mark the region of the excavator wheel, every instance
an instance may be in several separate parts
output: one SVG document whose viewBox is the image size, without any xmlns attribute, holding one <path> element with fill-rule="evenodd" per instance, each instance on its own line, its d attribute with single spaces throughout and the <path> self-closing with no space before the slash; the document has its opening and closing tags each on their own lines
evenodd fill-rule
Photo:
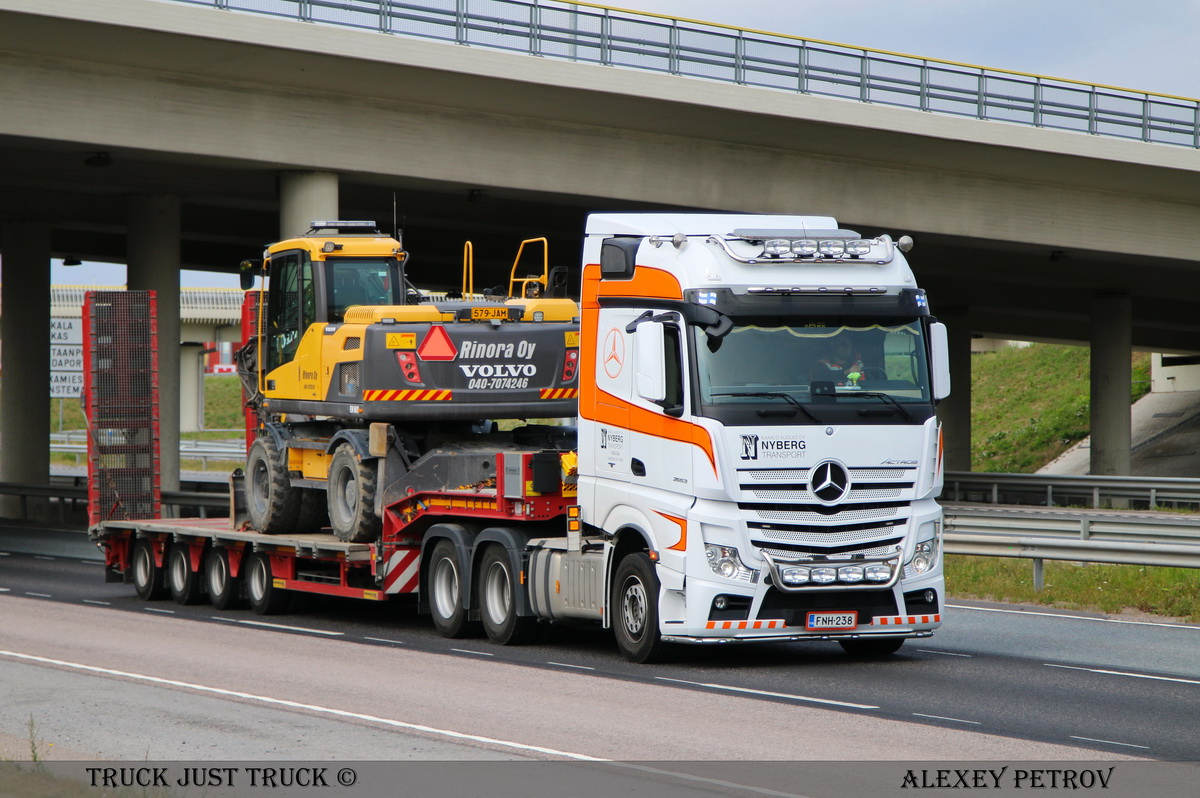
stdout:
<svg viewBox="0 0 1200 798">
<path fill-rule="evenodd" d="M 256 438 L 247 456 L 246 487 L 247 510 L 251 527 L 264 534 L 295 532 L 300 506 L 296 490 L 291 484 L 284 453 L 269 436 Z"/>
<path fill-rule="evenodd" d="M 337 447 L 331 460 L 327 483 L 327 502 L 330 525 L 334 533 L 340 540 L 348 542 L 371 542 L 379 536 L 382 526 L 381 521 L 375 511 L 375 496 L 378 478 L 377 460 L 361 460 L 351 444 L 343 443 Z"/>
</svg>

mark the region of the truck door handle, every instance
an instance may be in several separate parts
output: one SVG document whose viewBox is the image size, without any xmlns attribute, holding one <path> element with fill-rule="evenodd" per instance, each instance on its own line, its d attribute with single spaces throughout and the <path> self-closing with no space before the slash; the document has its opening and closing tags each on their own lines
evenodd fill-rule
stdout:
<svg viewBox="0 0 1200 798">
<path fill-rule="evenodd" d="M 639 459 L 633 458 L 631 461 L 631 471 L 634 476 L 646 476 L 646 471 L 645 464 Z"/>
</svg>

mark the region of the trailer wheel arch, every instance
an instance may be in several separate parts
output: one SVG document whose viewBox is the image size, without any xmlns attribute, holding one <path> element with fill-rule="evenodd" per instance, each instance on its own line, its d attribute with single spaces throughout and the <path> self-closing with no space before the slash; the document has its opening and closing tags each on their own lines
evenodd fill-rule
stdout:
<svg viewBox="0 0 1200 798">
<path fill-rule="evenodd" d="M 418 595 L 418 612 L 422 614 L 431 614 L 432 610 L 429 599 L 430 574 L 429 569 L 431 556 L 434 548 L 440 540 L 449 540 L 455 547 L 458 557 L 458 563 L 461 579 L 469 580 L 473 577 L 471 552 L 474 546 L 477 530 L 462 524 L 454 523 L 438 523 L 429 527 L 422 538 Z M 470 609 L 471 592 L 469 586 L 465 593 L 466 609 Z"/>
<path fill-rule="evenodd" d="M 489 544 L 496 544 L 502 547 L 507 555 L 511 573 L 516 579 L 521 574 L 527 572 L 529 560 L 528 543 L 535 535 L 521 529 L 509 527 L 488 527 L 481 531 L 474 541 L 474 550 L 472 556 L 472 573 L 479 568 Z M 515 590 L 515 614 L 519 617 L 531 617 L 535 616 L 528 594 L 528 590 Z M 480 604 L 479 597 L 473 594 L 474 603 Z"/>
</svg>

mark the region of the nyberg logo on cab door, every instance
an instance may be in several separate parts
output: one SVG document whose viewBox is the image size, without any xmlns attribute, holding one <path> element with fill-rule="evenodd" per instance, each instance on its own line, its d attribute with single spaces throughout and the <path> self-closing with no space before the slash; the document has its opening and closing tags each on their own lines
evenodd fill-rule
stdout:
<svg viewBox="0 0 1200 798">
<path fill-rule="evenodd" d="M 806 449 L 806 441 L 802 439 L 764 439 L 755 434 L 741 434 L 741 452 L 740 459 L 749 460 L 791 458 L 802 456 Z"/>
</svg>

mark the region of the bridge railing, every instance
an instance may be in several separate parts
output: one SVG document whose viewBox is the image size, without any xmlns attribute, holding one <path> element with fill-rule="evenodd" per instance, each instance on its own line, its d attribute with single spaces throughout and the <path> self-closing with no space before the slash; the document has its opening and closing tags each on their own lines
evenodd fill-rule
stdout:
<svg viewBox="0 0 1200 798">
<path fill-rule="evenodd" d="M 1200 147 L 1200 100 L 928 58 L 770 32 L 559 0 L 218 0 L 168 0 L 188 4 L 522 53 L 534 56 L 636 69 L 981 119 L 1182 146 Z"/>
</svg>

